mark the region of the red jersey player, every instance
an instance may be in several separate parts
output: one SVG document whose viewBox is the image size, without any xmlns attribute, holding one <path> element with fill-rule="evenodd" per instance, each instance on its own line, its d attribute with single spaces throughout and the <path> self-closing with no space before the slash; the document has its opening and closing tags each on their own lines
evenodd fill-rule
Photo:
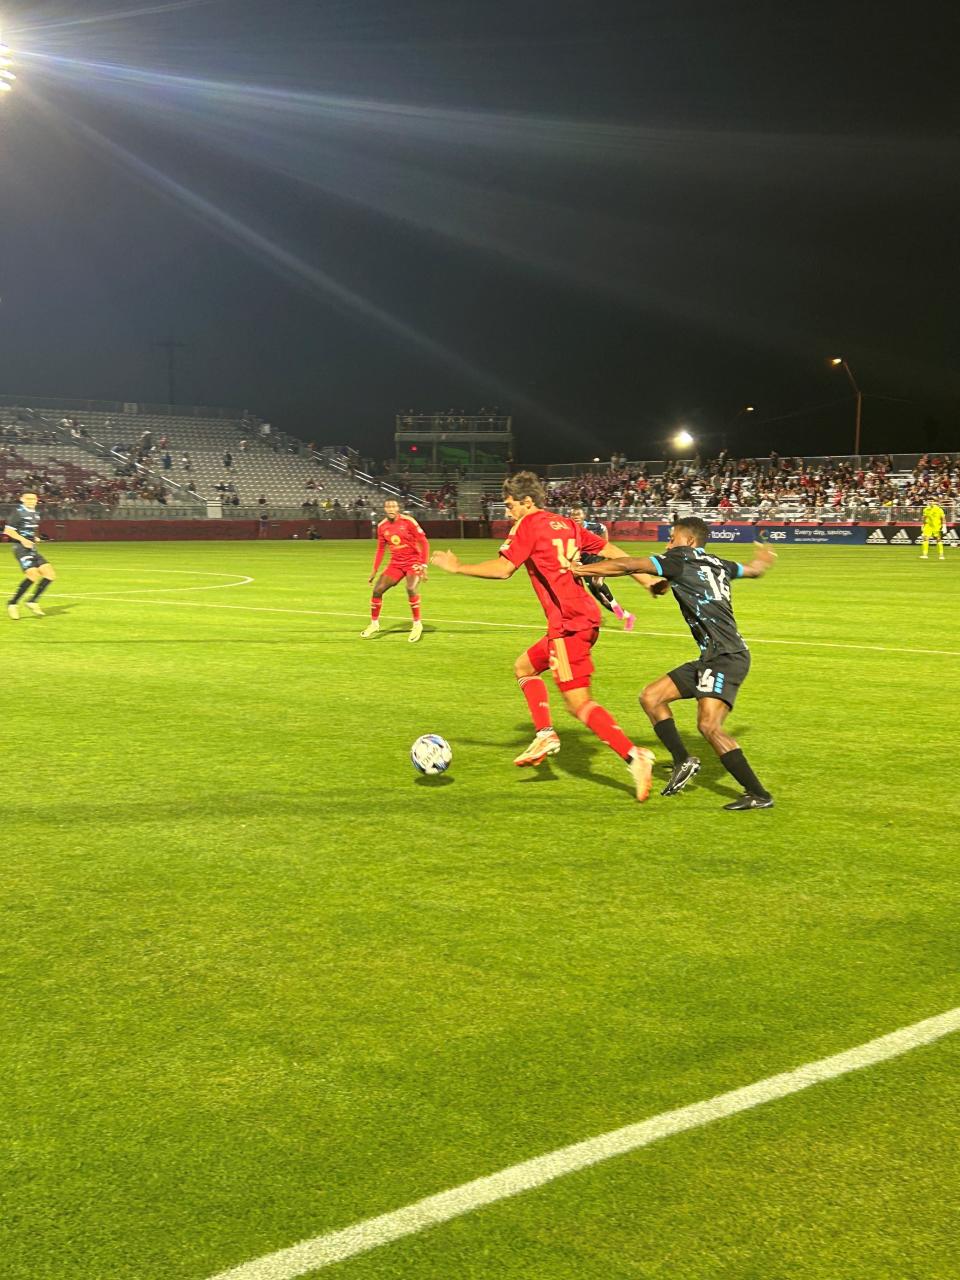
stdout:
<svg viewBox="0 0 960 1280">
<path fill-rule="evenodd" d="M 368 580 L 374 583 L 371 602 L 371 621 L 361 634 L 364 639 L 375 636 L 380 630 L 379 620 L 383 593 L 405 579 L 413 621 L 408 640 L 412 642 L 420 641 L 423 629 L 420 610 L 421 602 L 419 591 L 420 582 L 426 578 L 429 544 L 421 527 L 412 516 L 400 512 L 399 502 L 388 498 L 384 503 L 385 518 L 377 526 L 377 548 L 372 571 Z M 385 553 L 389 550 L 390 557 L 386 567 L 378 576 L 378 571 Z"/>
<path fill-rule="evenodd" d="M 480 578 L 507 579 L 522 565 L 526 567 L 533 588 L 547 617 L 547 634 L 516 660 L 514 671 L 533 718 L 536 735 L 529 747 L 513 761 L 518 766 L 537 765 L 560 750 L 560 739 L 553 728 L 546 686 L 541 676 L 549 667 L 568 710 L 624 759 L 634 779 L 637 800 L 643 802 L 649 794 L 654 756 L 649 749 L 635 747 L 607 710 L 591 699 L 592 649 L 599 635 L 600 615 L 598 605 L 569 570 L 582 551 L 617 560 L 626 554 L 566 517 L 544 510 L 545 495 L 541 480 L 532 472 L 522 472 L 503 481 L 504 502 L 508 514 L 515 522 L 496 560 L 462 565 L 452 551 L 435 552 L 431 561 L 446 571 Z M 646 576 L 644 586 L 658 579 Z"/>
</svg>

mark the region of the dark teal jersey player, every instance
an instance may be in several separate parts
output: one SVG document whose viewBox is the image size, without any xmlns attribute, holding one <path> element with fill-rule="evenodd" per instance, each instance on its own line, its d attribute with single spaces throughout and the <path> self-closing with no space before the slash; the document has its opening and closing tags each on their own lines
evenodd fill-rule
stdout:
<svg viewBox="0 0 960 1280">
<path fill-rule="evenodd" d="M 731 582 L 744 575 L 744 565 L 715 557 L 699 546 L 671 546 L 663 553 L 649 557 L 656 573 L 668 581 L 685 621 L 700 649 L 702 661 L 707 661 L 726 654 L 749 654 L 748 648 L 737 628 L 731 604 Z M 734 700 L 726 699 L 732 705 Z"/>
<path fill-rule="evenodd" d="M 724 808 L 738 810 L 773 807 L 773 800 L 754 773 L 735 740 L 724 730 L 724 722 L 751 667 L 749 650 L 736 625 L 731 600 L 731 583 L 740 577 L 760 577 L 774 564 L 775 554 L 763 544 L 756 543 L 753 559 L 746 565 L 718 558 L 704 550 L 710 530 L 703 520 L 693 517 L 675 522 L 666 552 L 648 557 L 603 562 L 574 569 L 579 576 L 654 573 L 664 579 L 657 595 L 671 589 L 700 651 L 698 658 L 676 668 L 644 688 L 640 699 L 656 733 L 673 757 L 673 772 L 662 794 L 675 795 L 700 769 L 700 760 L 688 753 L 669 709 L 672 702 L 693 697 L 698 703 L 698 729 L 716 751 L 724 767 L 745 789 L 744 795 Z"/>
<path fill-rule="evenodd" d="M 602 578 L 585 578 L 585 584 L 596 600 L 605 608 L 623 622 L 625 631 L 632 631 L 635 624 L 635 616 L 624 609 L 614 597 L 610 589 Z M 571 510 L 571 518 L 575 524 L 598 536 L 603 538 L 605 542 L 609 541 L 607 527 L 600 519 L 586 517 L 584 508 L 576 507 Z M 580 551 L 580 560 L 584 565 L 598 562 L 599 556 Z"/>
<path fill-rule="evenodd" d="M 25 601 L 26 607 L 37 616 L 45 616 L 38 602 L 40 597 L 56 576 L 55 571 L 38 549 L 40 522 L 37 493 L 24 493 L 15 511 L 6 521 L 3 532 L 13 543 L 14 556 L 24 576 L 16 591 L 8 602 L 7 610 L 10 617 L 15 620 L 20 618 L 19 602 L 32 585 L 34 589 L 29 600 Z"/>
</svg>

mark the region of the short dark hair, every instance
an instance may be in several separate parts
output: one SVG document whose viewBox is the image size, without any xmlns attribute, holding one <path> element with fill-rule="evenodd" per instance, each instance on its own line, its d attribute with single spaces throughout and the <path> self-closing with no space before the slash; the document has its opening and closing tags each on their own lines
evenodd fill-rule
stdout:
<svg viewBox="0 0 960 1280">
<path fill-rule="evenodd" d="M 705 546 L 710 537 L 710 530 L 708 524 L 698 517 L 690 516 L 675 521 L 673 525 L 674 531 L 682 529 L 693 535 L 695 543 L 699 548 Z"/>
<path fill-rule="evenodd" d="M 521 501 L 529 496 L 535 507 L 541 508 L 545 506 L 546 496 L 543 483 L 535 473 L 528 471 L 523 471 L 503 480 L 503 497 Z"/>
</svg>

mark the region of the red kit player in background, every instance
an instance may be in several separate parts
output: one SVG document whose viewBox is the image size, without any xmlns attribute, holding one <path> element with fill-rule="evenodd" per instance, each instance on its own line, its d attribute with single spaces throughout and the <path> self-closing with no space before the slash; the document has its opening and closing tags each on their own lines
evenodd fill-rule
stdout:
<svg viewBox="0 0 960 1280">
<path fill-rule="evenodd" d="M 550 668 L 569 712 L 574 715 L 624 760 L 634 779 L 637 800 L 643 802 L 649 794 L 654 756 L 649 749 L 634 746 L 607 710 L 591 699 L 590 684 L 594 668 L 591 652 L 600 632 L 600 611 L 594 598 L 579 587 L 579 581 L 569 570 L 582 551 L 616 560 L 626 554 L 570 519 L 543 509 L 546 499 L 541 480 L 532 472 L 522 472 L 503 481 L 505 509 L 514 524 L 496 559 L 475 564 L 461 564 L 453 551 L 435 552 L 431 562 L 448 572 L 488 579 L 507 579 L 523 564 L 548 621 L 547 635 L 516 659 L 514 671 L 529 708 L 536 732 L 532 744 L 513 761 L 518 766 L 537 765 L 560 750 L 560 740 L 553 726 L 543 672 Z M 645 587 L 659 580 L 655 576 L 637 576 Z"/>
<path fill-rule="evenodd" d="M 377 548 L 372 571 L 368 581 L 374 583 L 371 602 L 371 621 L 361 634 L 362 638 L 370 638 L 378 633 L 383 594 L 404 579 L 413 620 L 409 638 L 410 643 L 419 641 L 422 635 L 420 584 L 426 577 L 429 554 L 429 544 L 423 530 L 412 516 L 402 513 L 398 502 L 389 498 L 384 503 L 385 518 L 377 526 Z M 390 555 L 386 568 L 378 575 L 378 571 L 385 553 L 389 549 Z"/>
</svg>

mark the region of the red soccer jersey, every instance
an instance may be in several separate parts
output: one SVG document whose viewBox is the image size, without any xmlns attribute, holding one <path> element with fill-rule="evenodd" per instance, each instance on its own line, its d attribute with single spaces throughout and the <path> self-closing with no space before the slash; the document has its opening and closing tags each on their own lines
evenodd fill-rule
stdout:
<svg viewBox="0 0 960 1280">
<path fill-rule="evenodd" d="M 522 518 L 513 526 L 499 553 L 516 566 L 525 565 L 535 592 L 543 608 L 548 624 L 548 637 L 555 638 L 568 633 L 599 627 L 600 608 L 578 578 L 569 572 L 569 564 L 576 559 L 580 551 L 598 555 L 606 544 L 605 539 L 577 525 L 569 518 L 539 509 Z"/>
<path fill-rule="evenodd" d="M 374 573 L 379 566 L 385 551 L 390 551 L 390 563 L 399 566 L 413 566 L 417 564 L 426 564 L 429 557 L 429 545 L 423 530 L 412 516 L 402 513 L 394 520 L 382 519 L 377 528 L 377 549 L 374 564 Z"/>
</svg>

